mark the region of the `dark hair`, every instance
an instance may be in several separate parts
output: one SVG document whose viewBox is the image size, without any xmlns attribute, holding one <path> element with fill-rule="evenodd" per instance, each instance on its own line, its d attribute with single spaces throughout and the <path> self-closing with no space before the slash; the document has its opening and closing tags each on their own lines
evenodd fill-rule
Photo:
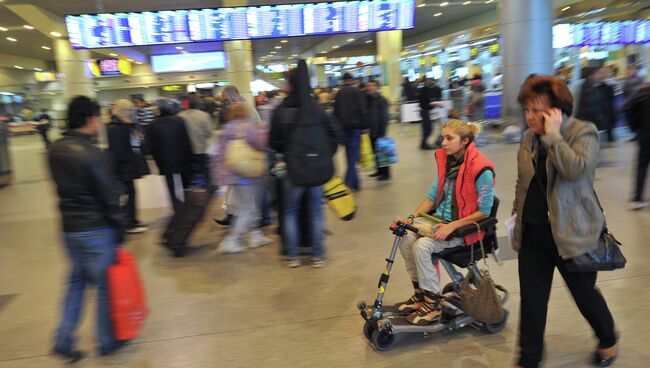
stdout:
<svg viewBox="0 0 650 368">
<path fill-rule="evenodd" d="M 188 99 L 189 101 L 189 108 L 192 109 L 201 109 L 203 104 L 199 96 L 195 93 L 194 94 L 190 93 L 190 95 Z"/>
<path fill-rule="evenodd" d="M 100 108 L 97 102 L 85 96 L 75 96 L 68 105 L 67 128 L 70 129 L 77 129 L 85 126 L 88 118 L 99 116 Z"/>
<path fill-rule="evenodd" d="M 378 80 L 374 79 L 369 79 L 371 80 L 367 80 L 369 81 L 365 83 L 373 83 L 379 87 L 380 85 L 381 87 L 381 85 Z"/>
<path fill-rule="evenodd" d="M 353 79 L 353 77 L 350 73 L 346 72 L 341 79 L 345 81 Z"/>
<path fill-rule="evenodd" d="M 521 87 L 517 100 L 522 107 L 530 100 L 543 96 L 547 96 L 551 107 L 560 109 L 565 115 L 570 116 L 573 110 L 573 97 L 565 82 L 561 79 L 550 75 L 538 75 L 527 79 Z"/>
</svg>

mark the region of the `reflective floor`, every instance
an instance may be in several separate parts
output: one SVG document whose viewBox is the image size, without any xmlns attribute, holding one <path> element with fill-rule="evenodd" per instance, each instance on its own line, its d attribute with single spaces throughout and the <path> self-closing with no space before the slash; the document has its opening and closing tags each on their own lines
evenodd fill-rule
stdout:
<svg viewBox="0 0 650 368">
<path fill-rule="evenodd" d="M 156 241 L 170 212 L 163 178 L 153 175 L 137 182 L 141 219 L 152 224 L 150 232 L 129 238 L 127 248 L 136 254 L 146 287 L 151 314 L 140 338 L 113 357 L 96 357 L 94 335 L 94 295 L 89 293 L 84 321 L 79 330 L 79 347 L 90 354 L 78 367 L 384 367 L 431 366 L 456 367 L 509 367 L 514 359 L 518 313 L 518 289 L 516 257 L 507 244 L 503 227 L 498 230 L 502 241 L 503 268 L 490 260 L 492 278 L 510 290 L 510 319 L 504 331 L 491 336 L 470 328 L 452 333 L 437 334 L 426 340 L 419 334 L 401 337 L 389 352 L 375 352 L 364 338 L 356 303 L 360 300 L 372 301 L 393 238 L 387 227 L 392 216 L 408 214 L 426 194 L 436 171 L 432 152 L 418 150 L 419 126 L 395 127 L 391 129 L 399 147 L 400 163 L 393 168 L 393 181 L 379 184 L 363 173 L 362 190 L 357 195 L 359 209 L 355 221 L 341 222 L 327 212 L 327 227 L 332 234 L 327 239 L 328 264 L 320 270 L 305 266 L 294 270 L 281 267 L 277 244 L 238 255 L 219 255 L 215 247 L 225 233 L 210 218 L 223 216 L 218 202 L 213 206 L 211 214 L 193 237 L 195 251 L 183 259 L 173 259 Z M 0 191 L 0 367 L 56 367 L 66 365 L 49 354 L 54 329 L 57 322 L 67 263 L 61 246 L 55 196 L 46 166 L 44 150 L 37 136 L 13 138 L 11 148 L 16 176 L 14 184 Z M 650 316 L 650 272 L 645 261 L 650 255 L 650 210 L 631 212 L 625 208 L 632 184 L 635 144 L 621 140 L 604 154 L 613 165 L 598 169 L 596 187 L 607 213 L 610 228 L 623 244 L 622 248 L 629 261 L 626 269 L 601 274 L 598 283 L 607 299 L 621 334 L 621 355 L 616 367 L 646 367 L 650 358 Z M 557 272 L 549 308 L 546 367 L 585 367 L 595 344 L 590 328 L 578 312 Z M 497 194 L 503 202 L 498 218 L 502 222 L 508 217 L 513 197 L 517 146 L 498 143 L 482 148 L 497 166 Z M 386 303 L 396 302 L 409 297 L 411 291 L 402 260 L 398 258 L 386 294 Z M 273 227 L 267 231 L 276 238 Z"/>
</svg>

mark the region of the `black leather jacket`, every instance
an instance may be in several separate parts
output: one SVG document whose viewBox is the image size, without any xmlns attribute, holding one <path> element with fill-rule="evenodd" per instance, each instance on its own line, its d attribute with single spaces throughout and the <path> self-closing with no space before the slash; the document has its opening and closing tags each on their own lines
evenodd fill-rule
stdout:
<svg viewBox="0 0 650 368">
<path fill-rule="evenodd" d="M 61 212 L 64 232 L 80 232 L 108 228 L 115 228 L 118 245 L 123 241 L 125 222 L 119 202 L 119 186 L 112 174 L 107 156 L 97 147 L 93 145 L 91 137 L 72 130 L 64 132 L 64 137 L 53 144 L 49 151 L 49 163 L 60 201 L 59 205 Z"/>
</svg>

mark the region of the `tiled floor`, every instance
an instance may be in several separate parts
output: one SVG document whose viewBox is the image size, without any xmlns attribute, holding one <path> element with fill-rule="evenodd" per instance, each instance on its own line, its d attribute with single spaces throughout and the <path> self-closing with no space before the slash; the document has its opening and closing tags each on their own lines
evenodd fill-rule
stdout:
<svg viewBox="0 0 650 368">
<path fill-rule="evenodd" d="M 386 228 L 392 216 L 409 213 L 426 194 L 435 170 L 432 153 L 417 150 L 418 126 L 394 130 L 401 161 L 394 169 L 391 183 L 377 183 L 363 175 L 363 190 L 357 194 L 359 210 L 355 221 L 340 222 L 327 213 L 327 227 L 333 234 L 327 238 L 328 264 L 322 269 L 281 267 L 277 244 L 238 255 L 218 256 L 215 246 L 225 233 L 208 219 L 193 239 L 198 249 L 186 258 L 174 259 L 156 243 L 163 223 L 170 213 L 162 178 L 153 175 L 138 182 L 141 217 L 155 226 L 150 232 L 129 238 L 128 246 L 137 256 L 146 287 L 151 313 L 141 337 L 115 357 L 101 358 L 94 356 L 94 294 L 90 293 L 83 324 L 79 331 L 81 349 L 91 353 L 78 367 L 388 367 L 436 366 L 449 367 L 509 367 L 515 353 L 518 301 L 517 265 L 511 251 L 504 249 L 505 264 L 501 268 L 491 261 L 492 277 L 511 291 L 510 321 L 504 331 L 492 336 L 470 329 L 437 335 L 428 340 L 417 334 L 401 339 L 391 351 L 380 353 L 373 350 L 362 336 L 362 323 L 355 306 L 358 299 L 373 300 L 378 277 L 382 270 L 393 238 Z M 45 162 L 44 150 L 37 137 L 19 137 L 11 142 L 16 175 L 14 185 L 0 190 L 0 368 L 64 366 L 49 353 L 53 330 L 57 321 L 67 263 L 61 248 L 56 200 Z M 622 352 L 616 367 L 646 367 L 650 358 L 650 319 L 646 319 L 650 306 L 650 275 L 644 258 L 650 257 L 649 211 L 629 212 L 625 208 L 631 185 L 634 144 L 621 141 L 605 155 L 616 163 L 598 170 L 596 186 L 607 212 L 610 228 L 622 242 L 629 264 L 624 270 L 601 274 L 599 284 L 614 314 L 622 339 Z M 587 358 L 595 345 L 590 328 L 580 315 L 560 278 L 556 278 L 549 308 L 546 367 L 588 367 Z M 515 176 L 515 145 L 495 144 L 483 148 L 497 166 L 497 195 L 503 200 L 499 218 L 503 222 L 510 212 Z M 408 297 L 411 290 L 399 256 L 386 295 L 386 302 L 395 302 Z M 222 216 L 216 204 L 214 216 Z"/>
</svg>

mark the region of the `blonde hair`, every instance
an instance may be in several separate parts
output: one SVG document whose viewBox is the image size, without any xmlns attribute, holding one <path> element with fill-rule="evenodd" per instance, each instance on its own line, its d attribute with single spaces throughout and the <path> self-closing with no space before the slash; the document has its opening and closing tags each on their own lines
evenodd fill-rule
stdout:
<svg viewBox="0 0 650 368">
<path fill-rule="evenodd" d="M 460 136 L 461 140 L 468 138 L 470 143 L 478 136 L 481 130 L 481 126 L 479 124 L 471 122 L 465 122 L 461 120 L 457 119 L 451 119 L 445 124 L 443 128 L 449 129 Z"/>
<path fill-rule="evenodd" d="M 126 99 L 117 99 L 113 104 L 111 113 L 119 119 L 123 123 L 133 123 L 133 114 L 134 104 L 130 101 Z"/>
</svg>

